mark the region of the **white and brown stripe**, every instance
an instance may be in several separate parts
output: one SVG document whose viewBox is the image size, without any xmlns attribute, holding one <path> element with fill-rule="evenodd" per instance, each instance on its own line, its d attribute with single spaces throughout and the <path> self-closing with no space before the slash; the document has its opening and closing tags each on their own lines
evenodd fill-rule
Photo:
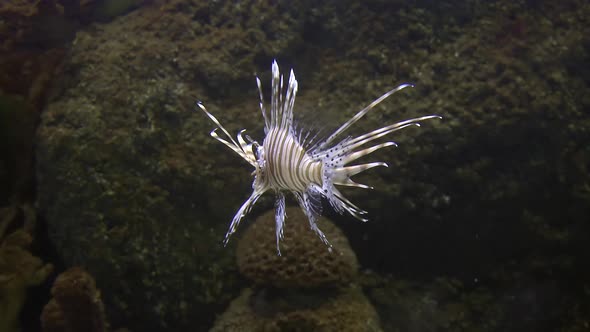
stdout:
<svg viewBox="0 0 590 332">
<path fill-rule="evenodd" d="M 263 144 L 266 155 L 266 184 L 273 189 L 304 192 L 310 184 L 314 183 L 320 186 L 322 185 L 322 165 L 321 161 L 313 161 L 304 148 L 299 143 L 291 131 L 287 129 L 271 129 L 267 134 Z"/>
</svg>

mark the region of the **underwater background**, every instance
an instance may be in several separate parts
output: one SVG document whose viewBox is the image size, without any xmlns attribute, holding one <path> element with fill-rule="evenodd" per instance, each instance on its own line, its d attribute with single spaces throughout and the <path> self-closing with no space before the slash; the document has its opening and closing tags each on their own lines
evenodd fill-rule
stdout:
<svg viewBox="0 0 590 332">
<path fill-rule="evenodd" d="M 582 0 L 542 1 L 486 1 L 372 0 L 366 1 L 2 0 L 0 8 L 0 331 L 590 331 L 590 3 Z M 260 142 L 264 132 L 254 74 L 260 75 L 265 96 L 269 96 L 271 61 L 276 58 L 284 73 L 293 68 L 300 83 L 295 112 L 300 128 L 333 130 L 380 95 L 405 81 L 417 86 L 393 95 L 350 129 L 354 135 L 415 116 L 439 113 L 444 119 L 393 134 L 399 148 L 381 150 L 369 159 L 387 161 L 390 167 L 369 171 L 358 178 L 376 190 L 349 189 L 345 195 L 370 213 L 366 224 L 327 209 L 320 225 L 335 248 L 333 253 L 311 232 L 297 204 L 290 200 L 281 257 L 276 252 L 272 195 L 264 195 L 225 248 L 221 243 L 232 217 L 251 190 L 251 168 L 208 135 L 214 126 L 194 105 L 202 100 L 233 135 L 242 129 Z"/>
</svg>

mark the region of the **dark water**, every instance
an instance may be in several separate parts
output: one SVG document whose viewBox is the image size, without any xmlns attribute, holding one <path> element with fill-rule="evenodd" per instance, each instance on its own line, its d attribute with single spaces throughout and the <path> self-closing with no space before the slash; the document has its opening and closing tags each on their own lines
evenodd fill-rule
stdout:
<svg viewBox="0 0 590 332">
<path fill-rule="evenodd" d="M 0 3 L 0 182 L 0 309 L 0 331 L 104 331 L 108 330 L 161 331 L 590 331 L 590 68 L 590 6 L 584 1 L 210 1 L 62 1 L 13 1 Z M 320 141 L 376 98 L 403 82 L 415 84 L 387 98 L 347 131 L 352 138 L 404 119 L 432 114 L 444 117 L 388 135 L 400 147 L 380 150 L 358 162 L 386 161 L 390 167 L 370 169 L 354 178 L 376 189 L 344 188 L 342 193 L 369 214 L 367 223 L 336 212 L 326 200 L 319 202 L 327 219 L 318 223 L 333 246 L 332 253 L 310 229 L 299 208 L 288 209 L 280 257 L 275 254 L 274 193 L 268 191 L 255 205 L 224 248 L 222 241 L 234 214 L 252 191 L 252 166 L 208 135 L 215 126 L 194 104 L 200 100 L 234 137 L 242 129 L 258 143 L 265 139 L 255 76 L 260 78 L 268 110 L 271 91 L 271 63 L 275 58 L 285 76 L 292 67 L 300 84 L 294 111 L 297 130 L 317 132 Z M 286 206 L 297 207 L 297 201 L 287 192 Z"/>
</svg>

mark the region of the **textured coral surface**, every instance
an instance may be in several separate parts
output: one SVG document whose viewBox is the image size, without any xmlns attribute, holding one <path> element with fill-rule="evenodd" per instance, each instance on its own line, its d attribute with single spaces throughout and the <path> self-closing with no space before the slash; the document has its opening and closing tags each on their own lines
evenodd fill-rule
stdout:
<svg viewBox="0 0 590 332">
<path fill-rule="evenodd" d="M 270 211 L 260 216 L 244 233 L 237 246 L 237 259 L 240 272 L 256 284 L 256 288 L 243 290 L 240 296 L 233 301 L 222 315 L 218 317 L 211 331 L 381 331 L 378 316 L 372 305 L 360 289 L 355 284 L 358 267 L 356 257 L 345 236 L 332 222 L 325 218 L 319 218 L 318 225 L 332 244 L 332 248 L 327 247 L 310 228 L 307 218 L 299 207 L 288 207 L 286 224 L 284 230 L 284 237 L 281 241 L 282 256 L 276 255 L 276 239 L 273 232 L 275 221 L 274 212 Z"/>
<path fill-rule="evenodd" d="M 317 223 L 333 246 L 331 251 L 310 228 L 307 218 L 299 207 L 290 207 L 286 209 L 287 215 L 284 236 L 280 243 L 282 256 L 278 256 L 276 251 L 275 224 L 274 211 L 270 211 L 260 216 L 248 228 L 239 240 L 236 253 L 239 271 L 255 283 L 268 286 L 285 287 L 302 287 L 339 286 L 351 282 L 356 274 L 358 266 L 356 257 L 345 236 L 332 222 L 325 218 L 320 218 Z"/>
</svg>

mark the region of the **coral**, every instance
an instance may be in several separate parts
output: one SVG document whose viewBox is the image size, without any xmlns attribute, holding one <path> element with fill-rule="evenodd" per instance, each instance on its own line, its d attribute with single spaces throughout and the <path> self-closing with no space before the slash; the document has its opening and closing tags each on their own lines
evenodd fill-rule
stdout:
<svg viewBox="0 0 590 332">
<path fill-rule="evenodd" d="M 282 257 L 277 255 L 274 228 L 275 220 L 273 211 L 269 211 L 258 218 L 245 232 L 239 241 L 237 248 L 238 267 L 242 273 L 257 284 L 257 288 L 243 290 L 241 295 L 232 302 L 229 307 L 217 320 L 211 331 L 381 331 L 378 315 L 371 304 L 359 288 L 352 283 L 356 278 L 358 268 L 356 257 L 343 233 L 327 219 L 322 218 L 317 222 L 334 246 L 331 250 L 311 231 L 306 217 L 298 207 L 288 207 L 287 212 L 288 218 L 281 244 Z"/>
<path fill-rule="evenodd" d="M 379 319 L 375 310 L 359 288 L 355 287 L 349 287 L 335 292 L 332 296 L 325 296 L 320 292 L 313 292 L 306 296 L 317 298 L 312 301 L 306 298 L 305 303 L 313 302 L 313 305 L 287 306 L 282 305 L 285 301 L 289 301 L 289 295 L 279 292 L 279 295 L 269 296 L 265 293 L 255 292 L 250 289 L 245 289 L 240 296 L 231 303 L 227 311 L 219 317 L 211 331 L 340 331 L 381 331 Z"/>
<path fill-rule="evenodd" d="M 34 221 L 34 214 L 29 213 L 32 209 L 11 207 L 0 209 L 0 331 L 18 331 L 20 326 L 18 318 L 25 301 L 28 287 L 39 286 L 53 270 L 53 266 L 42 262 L 40 258 L 33 256 L 31 252 L 27 250 L 33 239 L 29 231 Z M 23 212 L 25 219 L 25 227 L 19 228 L 5 236 L 9 229 L 14 226 L 20 212 Z"/>
<path fill-rule="evenodd" d="M 274 211 L 270 211 L 259 217 L 244 233 L 237 246 L 237 256 L 239 271 L 260 286 L 254 289 L 245 289 L 242 293 L 217 320 L 211 331 L 381 331 L 377 313 L 360 289 L 352 284 L 355 279 L 358 269 L 356 257 L 343 233 L 325 217 L 317 221 L 319 225 L 333 245 L 331 250 L 311 231 L 307 219 L 298 207 L 289 207 L 286 212 L 288 217 L 281 246 L 282 257 L 277 255 L 274 227 L 275 223 Z"/>
<path fill-rule="evenodd" d="M 329 285 L 341 285 L 351 282 L 355 277 L 358 267 L 356 256 L 352 250 L 344 234 L 331 222 L 325 218 L 319 218 L 318 224 L 334 247 L 330 250 L 310 228 L 308 220 L 299 207 L 289 207 L 287 211 L 287 218 L 284 230 L 284 238 L 281 242 L 282 257 L 277 255 L 275 233 L 275 216 L 273 211 L 269 211 L 258 218 L 245 232 L 239 241 L 237 249 L 237 260 L 239 269 L 241 273 L 256 283 L 268 286 L 285 287 L 301 287 L 305 288 Z"/>
<path fill-rule="evenodd" d="M 44 308 L 41 317 L 42 325 L 44 332 L 63 332 L 76 331 L 103 332 L 108 330 L 108 324 L 105 317 L 104 308 L 99 291 L 96 287 L 94 278 L 87 272 L 79 267 L 72 267 L 58 276 L 53 285 L 51 292 L 53 297 L 50 301 Z"/>
</svg>

